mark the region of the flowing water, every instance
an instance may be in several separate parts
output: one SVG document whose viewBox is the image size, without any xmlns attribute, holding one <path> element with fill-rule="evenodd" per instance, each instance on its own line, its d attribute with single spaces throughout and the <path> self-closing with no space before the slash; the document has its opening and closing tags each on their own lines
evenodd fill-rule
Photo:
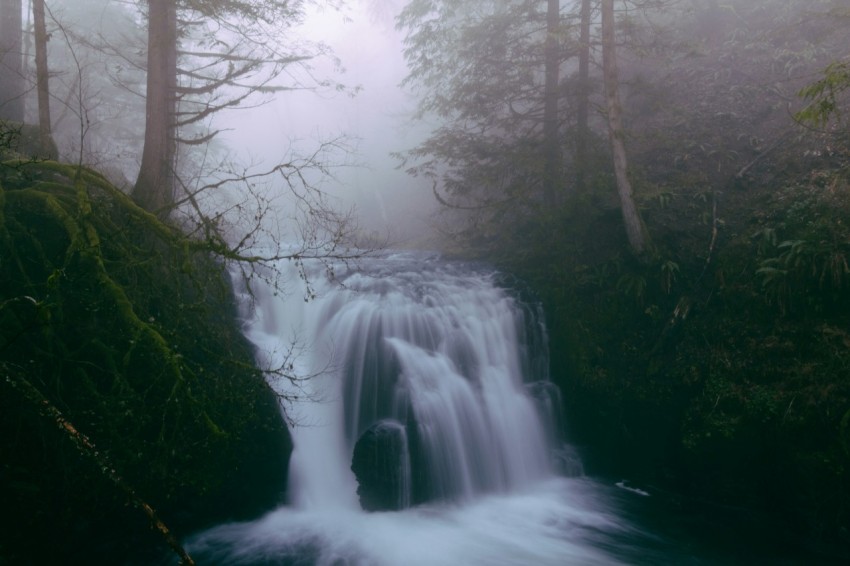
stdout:
<svg viewBox="0 0 850 566">
<path fill-rule="evenodd" d="M 725 562 L 695 559 L 692 548 L 679 549 L 634 527 L 626 518 L 629 502 L 646 498 L 647 493 L 620 482 L 601 483 L 583 476 L 578 458 L 562 438 L 559 392 L 547 379 L 548 363 L 545 331 L 540 314 L 500 286 L 494 272 L 421 254 L 397 254 L 365 261 L 356 272 L 339 269 L 334 281 L 325 281 L 322 269 L 308 275 L 318 297 L 308 301 L 295 289 L 283 294 L 258 279 L 242 297 L 248 338 L 257 346 L 259 362 L 269 367 L 291 367 L 294 374 L 315 376 L 303 382 L 277 381 L 272 385 L 283 395 L 296 400 L 286 406 L 287 416 L 295 421 L 287 503 L 255 521 L 222 525 L 191 538 L 188 551 L 202 564 L 253 565 L 482 565 L 705 564 Z M 392 439 L 393 450 L 384 456 L 392 477 L 385 484 L 391 510 L 363 512 L 351 460 L 360 440 L 371 433 Z"/>
</svg>

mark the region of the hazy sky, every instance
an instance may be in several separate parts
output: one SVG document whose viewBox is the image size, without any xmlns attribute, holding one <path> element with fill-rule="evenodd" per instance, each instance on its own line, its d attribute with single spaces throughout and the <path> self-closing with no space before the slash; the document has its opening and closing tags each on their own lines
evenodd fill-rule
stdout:
<svg viewBox="0 0 850 566">
<path fill-rule="evenodd" d="M 353 97 L 345 93 L 289 92 L 278 94 L 275 101 L 262 108 L 232 112 L 222 119 L 222 124 L 233 129 L 222 139 L 240 155 L 262 158 L 267 165 L 277 162 L 294 143 L 306 152 L 320 140 L 344 134 L 353 138 L 358 150 L 353 158 L 359 165 L 336 170 L 336 180 L 326 181 L 324 187 L 349 203 L 356 203 L 365 233 L 383 233 L 390 226 L 391 235 L 401 243 L 420 238 L 426 230 L 426 220 L 434 204 L 429 187 L 395 169 L 397 163 L 389 157 L 389 152 L 410 148 L 422 137 L 423 129 L 410 121 L 414 103 L 398 86 L 405 74 L 400 35 L 393 27 L 393 16 L 398 0 L 364 0 L 349 5 L 343 13 L 328 9 L 310 12 L 301 31 L 306 39 L 328 43 L 341 61 L 346 73 L 335 75 L 331 62 L 316 61 L 317 76 L 337 79 L 349 87 L 360 86 L 361 90 Z"/>
</svg>

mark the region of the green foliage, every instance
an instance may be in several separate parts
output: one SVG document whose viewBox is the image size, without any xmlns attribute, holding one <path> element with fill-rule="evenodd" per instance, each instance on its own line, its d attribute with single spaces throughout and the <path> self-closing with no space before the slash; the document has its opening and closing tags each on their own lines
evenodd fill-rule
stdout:
<svg viewBox="0 0 850 566">
<path fill-rule="evenodd" d="M 637 273 L 627 272 L 620 276 L 616 284 L 616 288 L 619 292 L 633 300 L 638 304 L 643 304 L 647 283 L 646 278 L 642 275 Z"/>
<path fill-rule="evenodd" d="M 811 124 L 817 127 L 824 127 L 832 118 L 841 119 L 842 115 L 842 105 L 840 101 L 840 95 L 850 87 L 850 64 L 842 62 L 837 62 L 829 65 L 824 71 L 824 77 L 800 90 L 799 95 L 810 103 L 795 115 L 798 120 Z"/>
<path fill-rule="evenodd" d="M 667 260 L 661 263 L 661 286 L 664 293 L 668 294 L 672 291 L 673 287 L 677 280 L 680 270 L 678 263 L 671 260 Z"/>
<path fill-rule="evenodd" d="M 850 213 L 850 206 L 847 199 L 850 194 L 841 172 L 832 177 L 826 189 L 819 184 L 787 187 L 774 198 L 783 204 L 792 201 L 785 211 L 776 211 L 772 224 L 757 231 L 754 237 L 760 259 L 756 274 L 760 278 L 762 291 L 768 302 L 777 306 L 782 313 L 811 309 L 820 312 L 847 302 L 844 298 L 850 285 L 850 228 L 846 224 L 844 215 Z M 794 238 L 776 243 L 779 231 Z M 818 175 L 814 175 L 813 180 L 818 181 Z"/>
<path fill-rule="evenodd" d="M 558 212 L 543 204 L 546 189 L 553 189 L 558 208 L 565 203 L 570 181 L 563 175 L 553 185 L 547 181 L 546 162 L 557 169 L 573 149 L 565 132 L 571 125 L 564 111 L 559 118 L 558 148 L 548 144 L 544 133 L 545 85 L 546 3 L 524 0 L 476 2 L 415 0 L 408 3 L 398 18 L 398 27 L 405 32 L 404 54 L 410 71 L 404 82 L 420 95 L 418 117 L 439 118 L 440 124 L 422 144 L 399 156 L 409 173 L 432 180 L 436 196 L 444 208 L 447 231 L 453 234 L 456 243 L 474 253 L 500 253 L 523 245 L 525 232 L 549 225 Z M 557 59 L 563 63 L 575 56 L 573 27 L 567 25 L 571 6 L 562 2 L 562 23 Z M 576 86 L 567 80 L 557 87 L 562 99 L 572 94 Z M 592 157 L 598 139 L 593 136 L 584 140 Z M 591 171 L 590 163 L 581 165 Z"/>
<path fill-rule="evenodd" d="M 577 440 L 606 454 L 612 475 L 630 474 L 700 498 L 776 512 L 812 537 L 837 538 L 850 527 L 850 440 L 850 292 L 850 227 L 850 156 L 846 136 L 823 137 L 799 130 L 788 114 L 787 101 L 829 62 L 845 55 L 848 29 L 835 15 L 847 16 L 841 1 L 825 0 L 806 2 L 732 0 L 699 3 L 691 13 L 677 12 L 677 6 L 650 16 L 662 32 L 652 44 L 640 43 L 641 29 L 629 20 L 623 30 L 636 57 L 623 59 L 631 175 L 656 250 L 646 262 L 636 262 L 628 253 L 607 167 L 594 163 L 593 191 L 570 198 L 562 210 L 534 207 L 535 146 L 502 134 L 522 130 L 478 127 L 482 124 L 521 125 L 518 117 L 499 112 L 495 102 L 520 89 L 517 84 L 480 82 L 487 103 L 469 131 L 445 130 L 421 148 L 422 172 L 441 174 L 449 165 L 445 196 L 471 197 L 463 203 L 489 206 L 466 233 L 481 252 L 526 280 L 545 302 L 551 336 L 552 369 L 564 391 Z M 417 50 L 419 68 L 445 89 L 435 104 L 471 103 L 475 90 L 455 94 L 439 66 L 458 63 L 460 51 L 430 69 L 431 52 Z M 453 47 L 469 31 L 450 19 L 421 29 Z M 470 4 L 415 2 L 426 21 L 429 7 L 452 4 L 456 20 Z M 503 208 L 489 216 L 493 203 L 476 197 L 498 194 Z M 459 65 L 458 73 L 475 71 Z"/>
<path fill-rule="evenodd" d="M 515 268 L 545 300 L 551 337 L 552 367 L 566 398 L 574 435 L 610 467 L 603 471 L 656 483 L 682 494 L 781 514 L 810 537 L 837 540 L 850 523 L 848 433 L 850 402 L 850 301 L 847 270 L 850 194 L 845 157 L 836 150 L 821 166 L 768 184 L 728 190 L 716 200 L 723 219 L 711 255 L 713 198 L 698 185 L 676 189 L 676 199 L 646 198 L 642 208 L 656 241 L 657 255 L 642 265 L 625 253 L 626 245 L 618 229 L 616 211 L 580 215 L 584 221 L 559 221 L 560 231 L 549 231 Z M 699 222 L 708 209 L 709 223 Z M 789 497 L 787 485 L 798 486 Z"/>
</svg>

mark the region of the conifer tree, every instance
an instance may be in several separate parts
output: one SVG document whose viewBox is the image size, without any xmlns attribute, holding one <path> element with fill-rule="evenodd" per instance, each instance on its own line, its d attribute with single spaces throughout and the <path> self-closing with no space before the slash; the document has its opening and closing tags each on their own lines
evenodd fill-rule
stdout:
<svg viewBox="0 0 850 566">
<path fill-rule="evenodd" d="M 23 59 L 22 0 L 0 0 L 0 119 L 16 122 L 24 122 L 24 98 L 26 91 L 25 78 L 23 72 Z"/>
</svg>

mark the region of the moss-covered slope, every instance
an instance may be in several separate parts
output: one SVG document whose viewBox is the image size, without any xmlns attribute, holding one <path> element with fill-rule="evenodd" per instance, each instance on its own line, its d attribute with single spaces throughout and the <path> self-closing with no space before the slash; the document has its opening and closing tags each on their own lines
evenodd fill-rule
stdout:
<svg viewBox="0 0 850 566">
<path fill-rule="evenodd" d="M 95 444 L 102 462 L 107 460 L 137 495 L 157 508 L 163 521 L 179 534 L 221 519 L 247 517 L 278 501 L 283 490 L 290 443 L 276 398 L 253 363 L 252 351 L 240 333 L 227 276 L 221 264 L 207 254 L 202 243 L 193 242 L 139 208 L 95 172 L 57 163 L 8 161 L 0 165 L 0 483 L 0 500 L 4 501 L 3 524 L 0 528 L 0 563 L 95 563 L 144 561 L 167 550 L 151 530 L 144 515 L 128 506 L 127 497 L 110 482 L 97 460 L 81 452 L 20 386 L 31 386 Z"/>
</svg>

